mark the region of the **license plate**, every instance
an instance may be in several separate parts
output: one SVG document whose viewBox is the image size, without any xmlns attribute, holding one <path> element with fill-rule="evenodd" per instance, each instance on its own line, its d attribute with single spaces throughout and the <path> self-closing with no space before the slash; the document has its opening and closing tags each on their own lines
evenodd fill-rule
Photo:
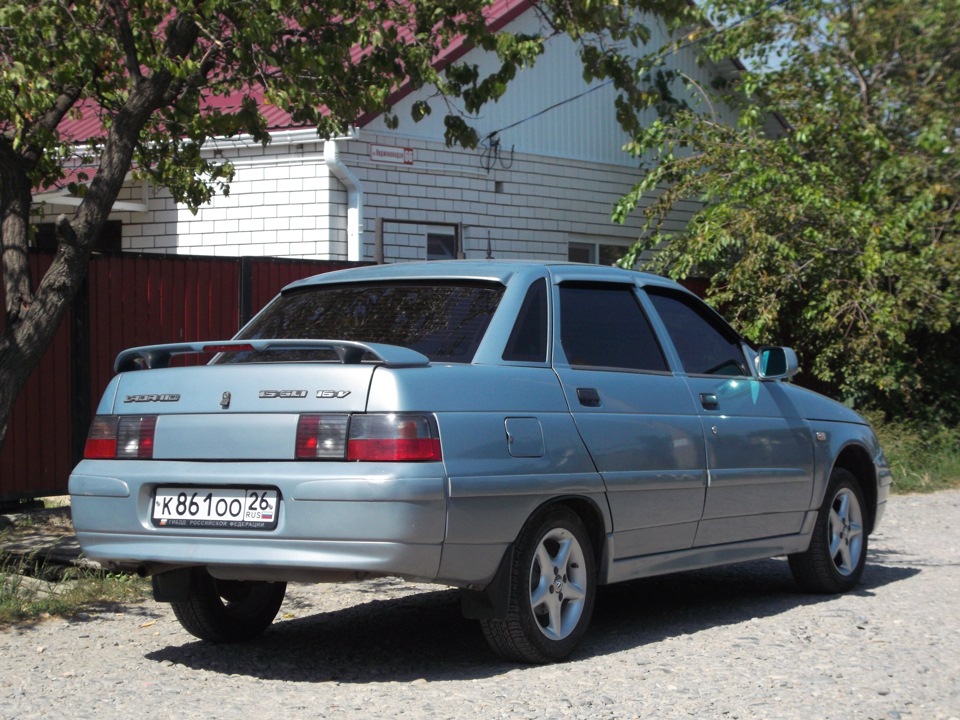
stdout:
<svg viewBox="0 0 960 720">
<path fill-rule="evenodd" d="M 154 526 L 163 527 L 226 529 L 271 530 L 277 528 L 279 492 L 275 489 L 253 488 L 208 488 L 186 487 L 162 487 L 157 489 L 153 500 L 152 519 Z"/>
</svg>

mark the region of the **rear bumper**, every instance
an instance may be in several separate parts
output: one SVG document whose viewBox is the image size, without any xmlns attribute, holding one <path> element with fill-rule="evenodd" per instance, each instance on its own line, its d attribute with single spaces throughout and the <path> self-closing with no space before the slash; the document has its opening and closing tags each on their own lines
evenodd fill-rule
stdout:
<svg viewBox="0 0 960 720">
<path fill-rule="evenodd" d="M 356 579 L 367 575 L 394 575 L 411 579 L 434 580 L 438 573 L 446 523 L 446 482 L 439 463 L 404 464 L 401 473 L 392 464 L 341 464 L 278 462 L 249 463 L 83 460 L 70 477 L 72 517 L 83 554 L 112 568 L 140 569 L 145 575 L 185 566 L 207 566 L 215 576 L 236 579 L 295 580 L 312 581 Z M 205 487 L 225 485 L 278 488 L 280 497 L 277 528 L 271 531 L 155 527 L 150 516 L 154 491 L 160 485 Z"/>
<path fill-rule="evenodd" d="M 135 571 L 143 575 L 151 575 L 184 567 L 205 566 L 213 576 L 225 579 L 314 582 L 342 582 L 386 575 L 429 581 L 435 579 L 440 562 L 441 546 L 379 542 L 321 541 L 273 539 L 269 542 L 239 538 L 207 537 L 200 536 L 174 537 L 78 532 L 77 536 L 84 554 L 109 568 Z"/>
</svg>

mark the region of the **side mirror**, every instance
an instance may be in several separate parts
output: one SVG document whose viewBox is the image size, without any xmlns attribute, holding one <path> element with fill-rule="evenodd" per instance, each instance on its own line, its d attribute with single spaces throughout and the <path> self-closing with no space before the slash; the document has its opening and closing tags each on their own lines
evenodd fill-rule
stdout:
<svg viewBox="0 0 960 720">
<path fill-rule="evenodd" d="M 786 347 L 764 346 L 759 349 L 757 359 L 759 376 L 761 380 L 777 380 L 789 378 L 797 374 L 799 367 L 798 359 L 794 350 Z"/>
</svg>

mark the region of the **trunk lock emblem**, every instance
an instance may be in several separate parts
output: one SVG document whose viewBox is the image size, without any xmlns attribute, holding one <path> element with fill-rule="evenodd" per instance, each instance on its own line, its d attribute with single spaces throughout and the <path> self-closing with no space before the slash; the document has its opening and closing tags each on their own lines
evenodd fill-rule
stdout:
<svg viewBox="0 0 960 720">
<path fill-rule="evenodd" d="M 228 391 L 224 391 L 221 398 L 220 404 L 221 408 L 225 410 L 229 408 L 231 401 L 231 393 Z"/>
</svg>

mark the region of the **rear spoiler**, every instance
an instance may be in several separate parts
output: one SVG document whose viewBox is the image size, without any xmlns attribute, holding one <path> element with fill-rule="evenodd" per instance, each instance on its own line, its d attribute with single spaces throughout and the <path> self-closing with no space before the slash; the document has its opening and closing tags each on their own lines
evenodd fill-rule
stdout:
<svg viewBox="0 0 960 720">
<path fill-rule="evenodd" d="M 376 361 L 388 367 L 415 367 L 429 365 L 430 359 L 417 351 L 395 345 L 337 340 L 269 339 L 265 340 L 237 340 L 165 344 L 130 348 L 119 353 L 114 363 L 115 373 L 137 370 L 166 368 L 174 355 L 249 351 L 262 352 L 273 350 L 314 350 L 321 349 L 332 350 L 342 364 L 359 364 L 366 353 L 374 356 Z"/>
</svg>

